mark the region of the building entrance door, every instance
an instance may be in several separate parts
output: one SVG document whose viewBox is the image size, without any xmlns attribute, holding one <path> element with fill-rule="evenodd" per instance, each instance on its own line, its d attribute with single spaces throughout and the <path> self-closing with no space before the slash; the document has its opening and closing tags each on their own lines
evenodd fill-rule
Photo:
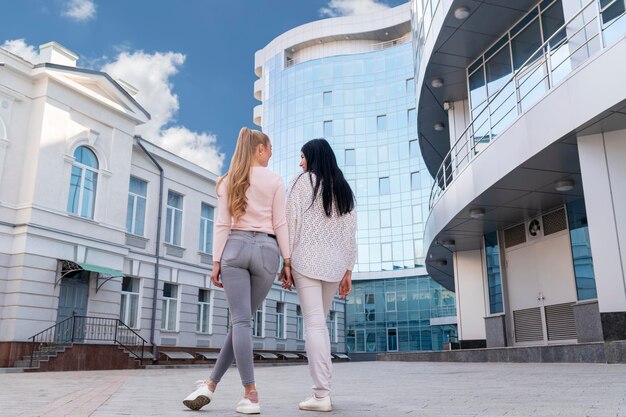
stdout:
<svg viewBox="0 0 626 417">
<path fill-rule="evenodd" d="M 572 305 L 577 300 L 569 235 L 566 231 L 554 235 L 531 241 L 525 244 L 516 246 L 505 251 L 509 305 L 511 312 L 510 322 L 512 326 L 515 345 L 547 344 L 551 342 L 576 342 L 576 333 Z"/>
<path fill-rule="evenodd" d="M 72 316 L 86 316 L 89 293 L 89 271 L 80 271 L 67 277 L 62 278 L 60 286 L 59 301 L 57 315 L 57 324 Z M 82 340 L 82 331 L 78 325 L 84 322 L 84 320 L 76 320 L 74 324 L 70 319 L 64 325 L 57 329 L 56 339 L 60 341 L 65 341 L 72 340 L 72 332 L 74 337 L 74 341 L 78 341 Z"/>
</svg>

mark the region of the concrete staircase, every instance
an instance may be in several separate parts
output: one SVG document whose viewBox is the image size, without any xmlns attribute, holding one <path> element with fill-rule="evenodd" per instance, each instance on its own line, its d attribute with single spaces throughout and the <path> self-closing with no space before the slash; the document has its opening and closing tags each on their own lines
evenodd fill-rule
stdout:
<svg viewBox="0 0 626 417">
<path fill-rule="evenodd" d="M 27 355 L 14 363 L 13 368 L 5 368 L 4 373 L 13 372 L 30 372 L 53 371 L 80 370 L 127 369 L 137 369 L 145 366 L 134 354 L 118 345 L 110 344 L 79 344 L 66 343 L 45 346 L 35 351 L 32 357 L 32 367 L 31 363 L 31 355 Z M 148 361 L 151 355 L 146 354 L 144 361 Z"/>
<path fill-rule="evenodd" d="M 15 361 L 13 368 L 20 368 L 23 370 L 35 371 L 39 369 L 42 363 L 47 362 L 52 358 L 54 358 L 65 352 L 65 350 L 72 347 L 72 343 L 60 343 L 58 344 L 54 344 L 43 346 L 33 352 L 31 364 L 31 355 L 24 356 L 21 360 Z"/>
</svg>

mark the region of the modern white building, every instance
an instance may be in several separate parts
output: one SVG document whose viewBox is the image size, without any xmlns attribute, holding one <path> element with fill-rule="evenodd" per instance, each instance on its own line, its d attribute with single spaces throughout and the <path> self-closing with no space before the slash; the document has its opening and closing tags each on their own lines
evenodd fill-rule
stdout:
<svg viewBox="0 0 626 417">
<path fill-rule="evenodd" d="M 407 3 L 383 12 L 320 20 L 294 28 L 280 35 L 255 54 L 255 74 L 254 95 L 261 103 L 254 108 L 254 121 L 272 139 L 274 154 L 270 164 L 288 183 L 299 172 L 300 150 L 304 143 L 314 138 L 326 138 L 334 149 L 338 163 L 356 195 L 358 227 L 357 235 L 358 257 L 353 276 L 353 292 L 346 300 L 346 346 L 352 357 L 372 357 L 378 352 L 441 349 L 456 333 L 456 313 L 453 293 L 428 277 L 425 265 L 422 238 L 432 180 L 423 162 L 418 144 L 410 5 Z M 343 303 L 336 299 L 335 310 L 343 311 Z"/>
<path fill-rule="evenodd" d="M 571 360 L 623 361 L 626 335 L 626 202 L 623 184 L 626 179 L 626 23 L 624 0 L 519 0 L 515 2 L 479 2 L 467 0 L 412 0 L 412 6 L 419 141 L 426 167 L 434 178 L 424 236 L 427 272 L 436 280 L 456 293 L 459 337 L 463 346 L 514 347 L 569 345 L 581 352 L 581 345 L 589 344 L 588 357 L 571 356 Z M 534 360 L 550 360 L 537 351 L 533 350 Z M 574 349 L 553 350 L 562 358 Z"/>
<path fill-rule="evenodd" d="M 40 47 L 42 63 L 34 65 L 0 48 L 0 367 L 10 366 L 31 350 L 30 337 L 49 328 L 35 340 L 65 341 L 70 330 L 72 341 L 86 344 L 109 343 L 122 333 L 136 341 L 135 332 L 148 342 L 144 350 L 155 352 L 166 346 L 202 350 L 221 347 L 228 327 L 227 303 L 222 290 L 212 287 L 210 282 L 216 175 L 135 135 L 135 128 L 151 117 L 133 97 L 135 90 L 122 81 L 116 81 L 105 73 L 77 68 L 78 56 L 53 41 Z M 296 295 L 281 290 L 277 285 L 254 318 L 254 348 L 266 350 L 303 350 L 302 319 L 298 314 Z M 337 319 L 330 327 L 338 328 Z"/>
</svg>

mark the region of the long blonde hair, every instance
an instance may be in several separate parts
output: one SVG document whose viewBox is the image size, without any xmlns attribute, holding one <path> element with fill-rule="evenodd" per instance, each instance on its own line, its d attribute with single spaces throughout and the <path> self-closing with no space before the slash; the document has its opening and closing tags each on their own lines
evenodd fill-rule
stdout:
<svg viewBox="0 0 626 417">
<path fill-rule="evenodd" d="M 250 172 L 259 143 L 268 147 L 270 140 L 267 135 L 259 131 L 243 127 L 240 131 L 235 149 L 228 172 L 217 181 L 217 190 L 227 175 L 230 178 L 227 184 L 228 202 L 228 206 L 235 223 L 245 214 L 248 202 L 247 201 L 246 192 L 250 185 Z"/>
</svg>

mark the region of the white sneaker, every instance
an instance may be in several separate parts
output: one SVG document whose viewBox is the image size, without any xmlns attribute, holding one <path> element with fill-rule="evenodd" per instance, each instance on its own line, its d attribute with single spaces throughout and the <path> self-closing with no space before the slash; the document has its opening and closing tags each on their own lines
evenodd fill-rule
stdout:
<svg viewBox="0 0 626 417">
<path fill-rule="evenodd" d="M 317 398 L 314 396 L 304 401 L 299 403 L 299 410 L 317 411 L 328 412 L 332 411 L 332 405 L 331 401 L 330 396 L 328 396 L 321 398 Z"/>
<path fill-rule="evenodd" d="M 213 392 L 209 390 L 208 386 L 206 381 L 201 380 L 196 382 L 198 388 L 183 400 L 183 404 L 192 410 L 200 410 L 204 406 L 210 403 L 212 398 Z"/>
<path fill-rule="evenodd" d="M 248 414 L 260 414 L 260 406 L 258 402 L 254 403 L 247 398 L 242 398 L 242 399 L 238 404 L 236 408 L 237 413 Z"/>
</svg>

